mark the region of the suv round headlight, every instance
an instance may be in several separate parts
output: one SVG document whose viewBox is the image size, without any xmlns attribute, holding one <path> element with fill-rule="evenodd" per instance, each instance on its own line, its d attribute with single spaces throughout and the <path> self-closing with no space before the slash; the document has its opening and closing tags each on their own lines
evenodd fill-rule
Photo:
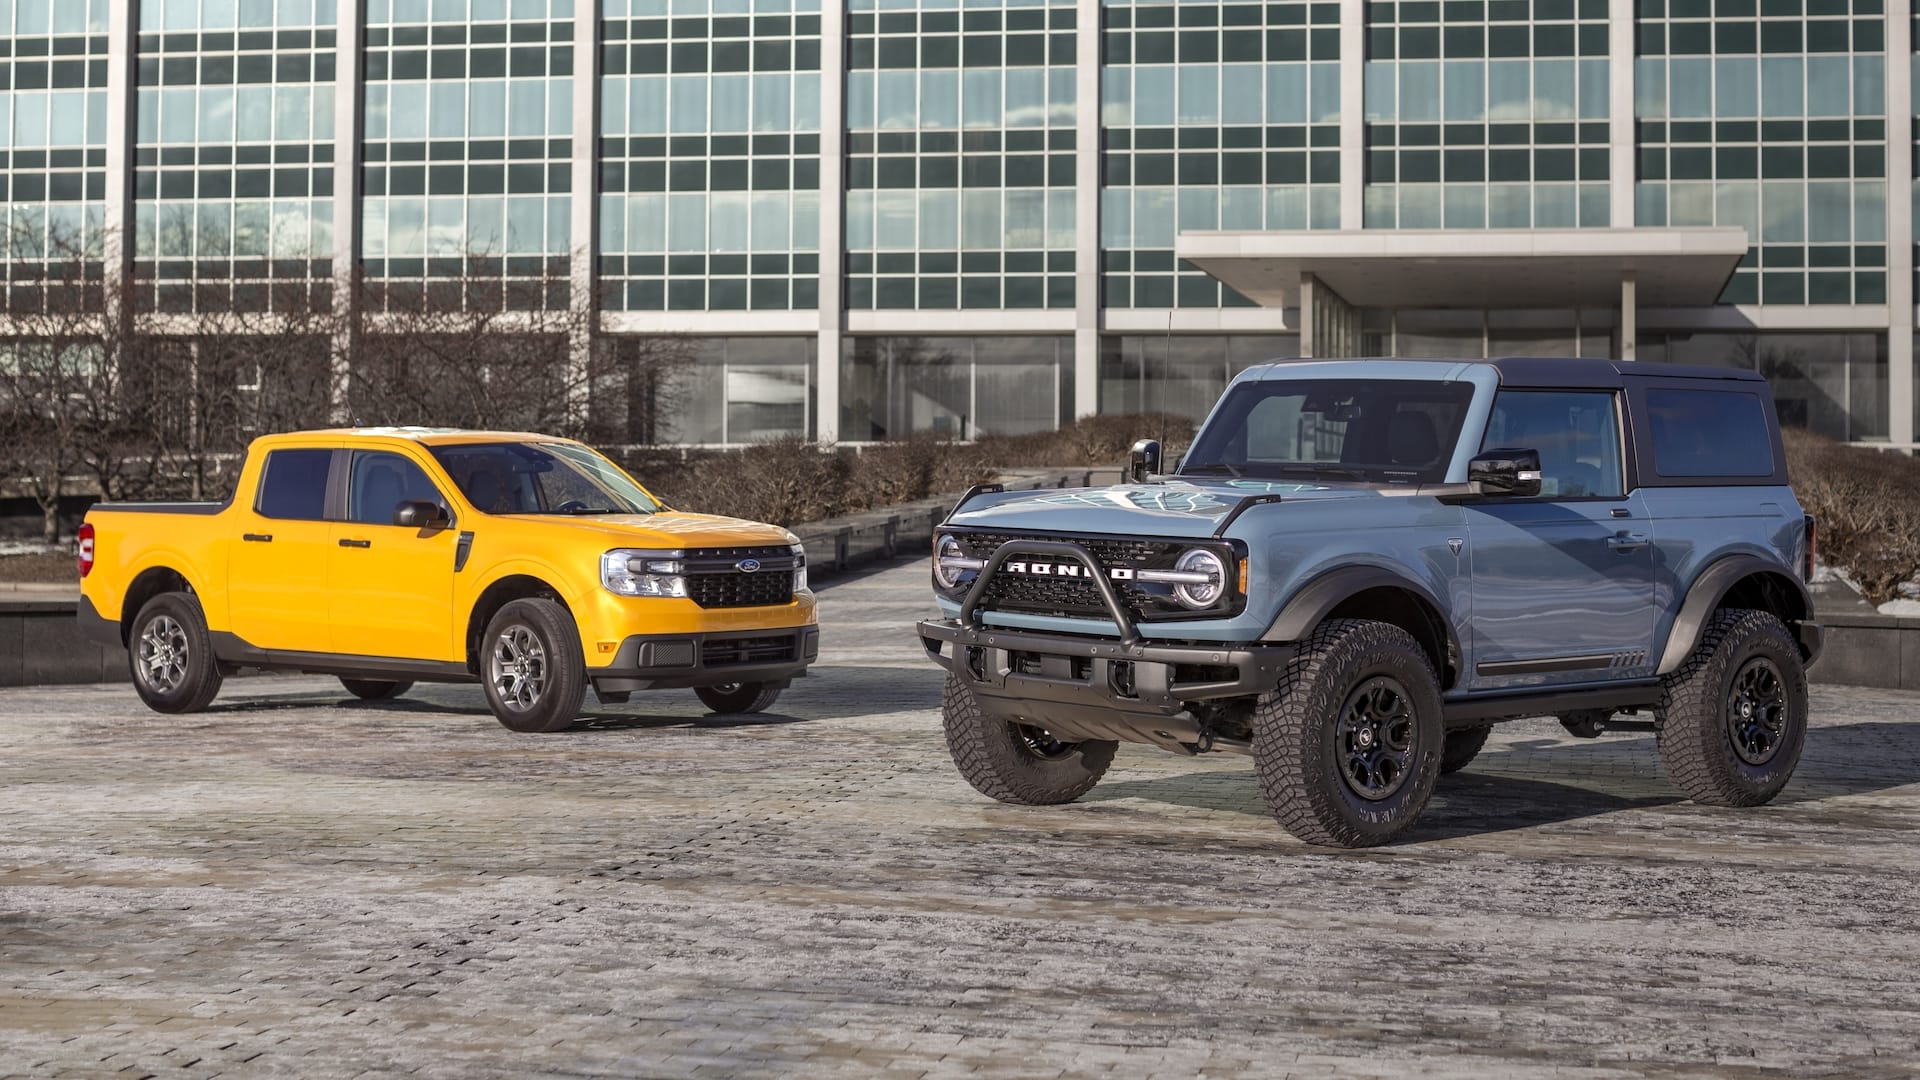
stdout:
<svg viewBox="0 0 1920 1080">
<path fill-rule="evenodd" d="M 1206 574 L 1210 580 L 1204 583 L 1176 583 L 1173 589 L 1177 599 L 1187 608 L 1202 609 L 1215 605 L 1222 597 L 1226 579 L 1225 564 L 1215 552 L 1205 549 L 1192 549 L 1182 554 L 1176 562 L 1176 570 L 1183 573 Z"/>
<path fill-rule="evenodd" d="M 942 589 L 952 590 L 957 587 L 960 576 L 967 567 L 960 565 L 966 558 L 964 549 L 955 537 L 947 535 L 938 539 L 933 562 L 933 573 L 936 581 Z"/>
</svg>

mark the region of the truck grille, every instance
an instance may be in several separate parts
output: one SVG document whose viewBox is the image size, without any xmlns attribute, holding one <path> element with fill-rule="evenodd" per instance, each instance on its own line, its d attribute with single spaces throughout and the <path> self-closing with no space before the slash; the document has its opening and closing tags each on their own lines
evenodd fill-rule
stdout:
<svg viewBox="0 0 1920 1080">
<path fill-rule="evenodd" d="M 702 646 L 702 667 L 719 668 L 747 664 L 785 662 L 794 660 L 798 634 L 788 633 L 783 635 L 724 639 L 707 639 Z"/>
<path fill-rule="evenodd" d="M 804 565 L 804 555 L 797 555 L 786 546 L 690 549 L 685 555 L 688 596 L 702 608 L 722 608 L 783 605 L 793 601 L 794 572 Z M 759 568 L 752 572 L 741 571 L 739 564 L 746 560 L 758 561 Z"/>
<path fill-rule="evenodd" d="M 1109 618 L 1096 586 L 1086 579 L 1018 575 L 1003 570 L 990 580 L 983 595 L 986 609 L 1064 617 Z M 1137 569 L 1172 569 L 1180 554 L 1195 546 L 1217 546 L 1199 541 L 1116 538 L 1059 537 L 996 532 L 953 531 L 968 556 L 986 560 L 1003 544 L 1012 540 L 1066 540 L 1086 548 L 1100 564 L 1099 573 L 1118 567 Z M 1196 613 L 1180 607 L 1165 587 L 1117 580 L 1111 582 L 1136 619 L 1217 617 L 1221 612 Z M 1049 562 L 1065 561 L 1048 557 Z"/>
</svg>

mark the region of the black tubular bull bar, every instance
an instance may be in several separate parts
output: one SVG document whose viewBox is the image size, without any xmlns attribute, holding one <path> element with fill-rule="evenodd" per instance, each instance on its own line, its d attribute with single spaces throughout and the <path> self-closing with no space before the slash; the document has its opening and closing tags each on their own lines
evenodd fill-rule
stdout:
<svg viewBox="0 0 1920 1080">
<path fill-rule="evenodd" d="M 1014 539 L 1000 545 L 986 561 L 962 602 L 958 620 L 921 621 L 916 629 L 929 656 L 970 688 L 983 710 L 1007 720 L 1042 727 L 1063 740 L 1106 739 L 1149 743 L 1188 753 L 1209 746 L 1213 736 L 1191 706 L 1198 702 L 1255 695 L 1273 687 L 1294 650 L 1291 645 L 1158 644 L 1142 641 L 1137 623 L 1100 564 L 1084 546 L 1069 541 Z M 1088 566 L 1093 584 L 1119 633 L 1118 639 L 987 626 L 981 617 L 987 583 L 1015 555 L 1045 555 L 1072 559 Z"/>
</svg>

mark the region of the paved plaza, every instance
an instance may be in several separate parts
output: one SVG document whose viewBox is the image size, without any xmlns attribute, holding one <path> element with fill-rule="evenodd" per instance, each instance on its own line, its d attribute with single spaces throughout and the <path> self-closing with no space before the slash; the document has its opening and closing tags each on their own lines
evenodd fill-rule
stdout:
<svg viewBox="0 0 1920 1080">
<path fill-rule="evenodd" d="M 233 680 L 211 713 L 183 718 L 149 714 L 125 686 L 0 691 L 0 1075 L 55 1076 L 1222 1076 L 1913 1077 L 1920 1067 L 1920 695 L 1816 686 L 1816 721 L 1798 777 L 1774 806 L 1748 812 L 1683 803 L 1662 777 L 1651 735 L 1575 741 L 1550 720 L 1505 725 L 1470 769 L 1444 780 L 1422 823 L 1397 847 L 1357 853 L 1312 850 L 1291 839 L 1263 812 L 1248 758 L 1124 748 L 1106 783 L 1073 807 L 1022 810 L 981 799 L 950 768 L 938 729 L 939 671 L 923 660 L 907 626 L 929 608 L 924 564 L 904 564 L 824 589 L 824 661 L 765 717 L 709 722 L 689 691 L 637 696 L 563 735 L 514 735 L 492 720 L 476 687 L 427 687 L 396 703 L 353 703 L 331 679 L 267 677 Z"/>
</svg>

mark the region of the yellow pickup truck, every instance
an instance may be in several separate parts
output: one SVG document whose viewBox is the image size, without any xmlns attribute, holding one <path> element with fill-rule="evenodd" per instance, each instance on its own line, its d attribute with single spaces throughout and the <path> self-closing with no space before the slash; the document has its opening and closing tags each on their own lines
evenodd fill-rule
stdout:
<svg viewBox="0 0 1920 1080">
<path fill-rule="evenodd" d="M 419 681 L 480 683 L 500 723 L 515 731 L 556 731 L 576 721 L 589 683 L 601 701 L 624 701 L 635 690 L 690 688 L 716 713 L 764 710 L 818 655 L 818 627 L 802 546 L 778 526 L 670 510 L 609 460 L 578 442 L 534 434 L 411 428 L 297 432 L 260 438 L 250 447 L 232 498 L 224 503 L 96 504 L 79 532 L 80 620 L 93 636 L 129 651 L 134 687 L 151 709 L 173 713 L 203 710 L 237 668 L 335 674 L 360 699 L 390 698 Z"/>
</svg>

